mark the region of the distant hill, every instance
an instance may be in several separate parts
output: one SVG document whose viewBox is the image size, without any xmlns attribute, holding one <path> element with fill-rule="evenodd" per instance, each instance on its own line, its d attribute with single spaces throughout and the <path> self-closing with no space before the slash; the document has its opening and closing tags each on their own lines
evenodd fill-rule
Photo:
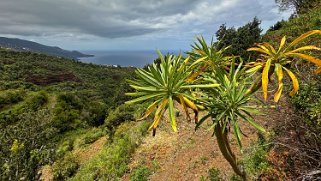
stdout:
<svg viewBox="0 0 321 181">
<path fill-rule="evenodd" d="M 77 59 L 83 57 L 89 57 L 93 55 L 87 55 L 77 51 L 70 51 L 62 49 L 58 47 L 50 46 L 43 45 L 35 42 L 25 40 L 14 38 L 12 38 L 0 37 L 0 47 L 3 48 L 7 48 L 12 49 L 18 51 L 29 51 L 37 53 L 40 53 L 48 55 L 61 57 L 73 59 Z"/>
</svg>

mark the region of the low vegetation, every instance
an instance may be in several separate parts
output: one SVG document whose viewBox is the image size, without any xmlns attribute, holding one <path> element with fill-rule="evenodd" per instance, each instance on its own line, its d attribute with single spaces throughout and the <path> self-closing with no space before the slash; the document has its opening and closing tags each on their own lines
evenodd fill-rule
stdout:
<svg viewBox="0 0 321 181">
<path fill-rule="evenodd" d="M 287 158 L 284 162 L 283 166 L 285 171 L 284 175 L 291 179 L 316 179 L 321 174 L 309 175 L 309 173 L 315 173 L 316 170 L 320 170 L 320 164 L 318 163 L 321 157 L 321 140 L 320 129 L 321 131 L 320 120 L 321 115 L 320 100 L 321 91 L 320 82 L 320 75 L 314 75 L 309 73 L 316 70 L 314 65 L 305 63 L 303 61 L 299 61 L 290 65 L 295 71 L 300 83 L 300 89 L 297 94 L 290 99 L 289 100 L 295 110 L 296 119 L 291 123 L 285 124 L 280 127 L 278 133 L 275 137 L 275 141 L 280 141 L 283 145 L 279 154 L 274 154 L 275 157 L 279 157 L 280 161 L 285 154 Z M 302 1 L 297 10 L 299 14 L 295 17 L 291 18 L 287 21 L 283 21 L 279 22 L 279 28 L 270 30 L 265 34 L 264 39 L 270 39 L 275 40 L 280 39 L 280 35 L 285 35 L 290 39 L 301 34 L 310 29 L 321 29 L 321 16 L 320 1 L 318 0 L 314 1 Z M 317 45 L 319 48 L 321 44 L 321 40 L 317 38 L 311 37 L 303 41 L 300 45 L 304 43 Z M 290 145 L 282 140 L 282 138 L 288 137 L 292 131 L 299 136 L 294 136 L 290 138 L 296 141 Z M 317 57 L 321 56 L 320 52 L 313 51 L 309 54 Z"/>
<path fill-rule="evenodd" d="M 139 166 L 141 167 L 134 168 L 136 169 L 132 171 L 130 175 L 130 180 L 133 181 L 148 181 L 148 177 L 151 173 L 151 170 L 148 168 L 144 166 Z"/>
<path fill-rule="evenodd" d="M 0 180 L 35 180 L 39 178 L 38 170 L 44 165 L 53 163 L 55 178 L 63 179 L 72 175 L 78 166 L 71 162 L 72 156 L 63 156 L 81 145 L 86 145 L 107 134 L 109 129 L 93 128 L 103 125 L 110 112 L 128 99 L 121 93 L 129 89 L 124 79 L 132 76 L 133 68 L 116 68 L 82 63 L 77 61 L 26 52 L 17 52 L 5 50 L 0 50 L 0 145 Z M 126 118 L 110 123 L 109 127 L 118 126 Z"/>
<path fill-rule="evenodd" d="M 115 131 L 119 133 L 113 140 L 113 142 L 109 145 L 99 154 L 84 165 L 81 168 L 74 177 L 69 180 L 117 180 L 121 178 L 124 173 L 128 170 L 128 166 L 129 160 L 131 155 L 135 149 L 140 143 L 149 125 L 147 122 L 141 122 L 137 124 L 135 123 L 130 123 L 130 125 L 124 125 L 125 129 L 121 126 L 117 129 L 121 129 L 121 131 Z M 134 177 L 139 177 L 138 175 Z"/>
</svg>

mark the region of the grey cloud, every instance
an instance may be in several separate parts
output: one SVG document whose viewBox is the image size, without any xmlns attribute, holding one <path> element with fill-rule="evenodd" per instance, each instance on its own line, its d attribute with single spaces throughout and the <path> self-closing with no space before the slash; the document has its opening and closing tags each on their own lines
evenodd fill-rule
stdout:
<svg viewBox="0 0 321 181">
<path fill-rule="evenodd" d="M 183 31 L 185 35 L 197 32 L 214 33 L 221 23 L 226 23 L 229 25 L 240 26 L 256 16 L 263 20 L 271 20 L 275 19 L 279 16 L 271 11 L 274 0 L 53 0 L 2 0 L 0 3 L 0 34 L 5 34 L 25 36 L 63 36 L 67 33 L 79 37 L 94 36 L 98 37 L 111 38 L 133 37 L 139 35 L 161 37 L 172 36 L 171 34 L 177 36 Z"/>
<path fill-rule="evenodd" d="M 125 37 L 145 34 L 161 30 L 162 29 L 151 26 L 156 23 L 149 20 L 166 15 L 171 15 L 177 13 L 185 13 L 191 9 L 195 1 L 189 0 L 184 2 L 180 1 L 166 0 L 157 1 L 145 0 L 112 0 L 108 1 L 90 0 L 58 0 L 54 1 L 50 0 L 13 0 L 9 1 L 0 1 L 0 24 L 6 28 L 0 28 L 0 34 L 6 34 L 33 35 L 37 36 L 43 34 L 44 30 L 50 29 L 49 33 L 60 33 L 62 29 L 66 32 L 73 32 L 82 33 L 104 37 L 112 38 L 119 37 Z"/>
</svg>

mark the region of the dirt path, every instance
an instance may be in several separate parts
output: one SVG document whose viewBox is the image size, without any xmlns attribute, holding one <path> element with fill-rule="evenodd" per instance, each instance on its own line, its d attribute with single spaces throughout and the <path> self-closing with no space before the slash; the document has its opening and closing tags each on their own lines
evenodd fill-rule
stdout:
<svg viewBox="0 0 321 181">
<path fill-rule="evenodd" d="M 171 129 L 168 120 L 164 120 L 158 129 L 155 137 L 148 135 L 132 157 L 129 166 L 131 171 L 132 170 L 140 166 L 146 166 L 155 172 L 148 179 L 154 181 L 191 181 L 195 180 L 199 181 L 202 176 L 207 177 L 209 169 L 214 167 L 219 169 L 221 173 L 221 177 L 226 180 L 233 174 L 232 169 L 221 153 L 218 147 L 215 139 L 212 135 L 212 129 L 208 131 L 209 121 L 203 125 L 203 127 L 194 132 L 195 124 L 186 122 L 185 115 L 181 115 L 178 119 L 178 133 L 174 133 Z M 242 143 L 245 148 L 252 142 L 257 139 L 257 131 L 248 124 L 241 122 L 240 125 L 243 132 L 247 137 L 243 136 Z M 230 137 L 232 148 L 239 158 L 240 154 L 239 148 L 234 139 Z M 258 116 L 256 121 L 266 127 L 267 120 L 266 116 Z M 129 180 L 129 173 L 123 177 L 123 180 Z M 274 110 L 264 110 L 269 111 L 276 112 L 275 108 Z"/>
</svg>

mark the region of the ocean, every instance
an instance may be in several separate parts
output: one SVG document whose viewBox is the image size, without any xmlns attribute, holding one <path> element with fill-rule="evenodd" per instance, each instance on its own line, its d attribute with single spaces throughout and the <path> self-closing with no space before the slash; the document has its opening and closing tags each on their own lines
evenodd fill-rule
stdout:
<svg viewBox="0 0 321 181">
<path fill-rule="evenodd" d="M 119 65 L 123 67 L 127 67 L 131 66 L 136 67 L 143 67 L 147 64 L 151 64 L 154 60 L 158 58 L 158 54 L 157 54 L 156 50 L 149 50 L 133 51 L 129 51 L 127 50 L 123 51 L 117 50 L 119 51 L 82 51 L 82 53 L 93 55 L 95 55 L 93 57 L 89 57 L 79 58 L 79 61 L 87 63 L 90 63 L 104 65 Z M 185 51 L 173 50 L 167 50 L 165 51 L 161 51 L 163 55 L 169 53 L 177 55 L 184 52 Z"/>
</svg>

